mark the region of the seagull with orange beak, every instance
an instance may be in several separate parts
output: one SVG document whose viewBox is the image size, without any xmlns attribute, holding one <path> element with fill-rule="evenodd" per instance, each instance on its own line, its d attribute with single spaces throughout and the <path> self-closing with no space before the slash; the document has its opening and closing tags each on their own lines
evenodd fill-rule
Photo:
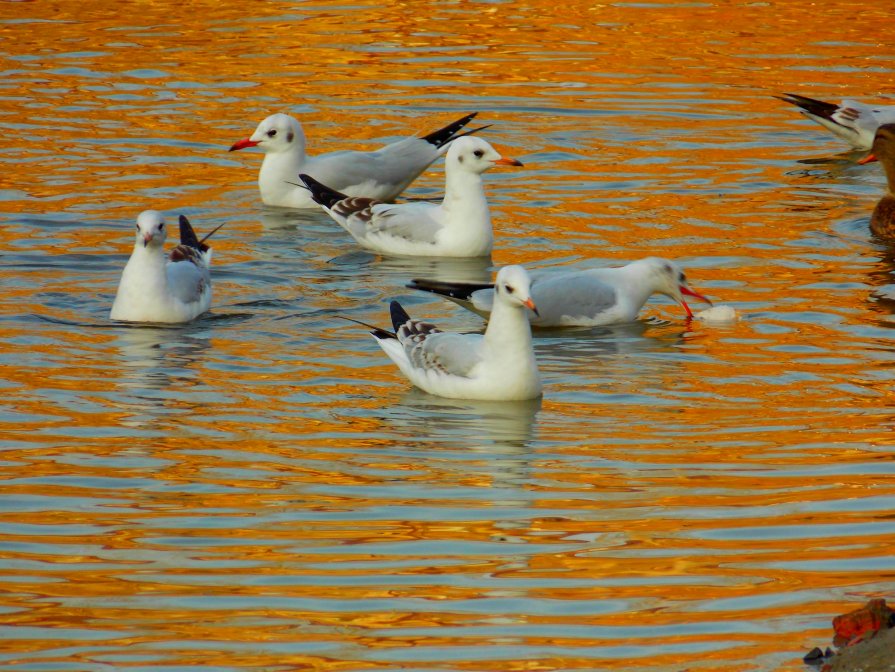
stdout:
<svg viewBox="0 0 895 672">
<path fill-rule="evenodd" d="M 526 315 L 526 311 L 538 312 L 531 296 L 529 275 L 522 266 L 506 266 L 496 276 L 493 312 L 484 334 L 467 334 L 443 332 L 430 323 L 410 318 L 397 301 L 391 302 L 391 315 L 394 332 L 374 328 L 372 334 L 382 349 L 412 383 L 430 394 L 452 398 L 505 401 L 534 399 L 541 395 L 542 386 L 532 344 L 531 328 Z"/>
<path fill-rule="evenodd" d="M 212 287 L 210 269 L 212 250 L 205 242 L 220 226 L 199 240 L 188 219 L 181 215 L 179 219 L 180 243 L 166 255 L 163 248 L 167 234 L 165 221 L 160 211 L 146 210 L 137 217 L 134 247 L 122 274 L 110 315 L 111 320 L 131 322 L 187 323 L 210 309 L 212 298 Z"/>
<path fill-rule="evenodd" d="M 420 202 L 389 204 L 366 198 L 350 197 L 333 189 L 308 175 L 300 175 L 313 199 L 364 248 L 386 255 L 462 257 L 489 256 L 493 246 L 493 233 L 490 212 L 481 175 L 494 166 L 523 166 L 518 160 L 504 157 L 482 138 L 468 136 L 454 139 L 445 159 L 446 184 L 444 197 L 441 203 Z"/>
</svg>

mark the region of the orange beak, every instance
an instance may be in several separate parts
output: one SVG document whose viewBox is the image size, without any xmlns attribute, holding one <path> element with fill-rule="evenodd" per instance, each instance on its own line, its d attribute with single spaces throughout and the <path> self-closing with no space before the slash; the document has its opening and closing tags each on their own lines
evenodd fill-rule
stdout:
<svg viewBox="0 0 895 672">
<path fill-rule="evenodd" d="M 863 158 L 857 161 L 858 164 L 863 165 L 869 163 L 878 161 L 878 159 L 872 152 Z"/>
<path fill-rule="evenodd" d="M 492 162 L 496 165 L 505 165 L 521 167 L 524 165 L 521 162 L 513 158 L 507 157 L 502 157 Z"/>
<path fill-rule="evenodd" d="M 232 145 L 228 151 L 235 151 L 250 147 L 254 147 L 260 143 L 247 138 L 237 142 Z"/>
<path fill-rule="evenodd" d="M 531 298 L 527 298 L 523 303 L 523 305 L 531 310 L 537 316 L 539 316 L 539 312 L 535 304 Z"/>
</svg>

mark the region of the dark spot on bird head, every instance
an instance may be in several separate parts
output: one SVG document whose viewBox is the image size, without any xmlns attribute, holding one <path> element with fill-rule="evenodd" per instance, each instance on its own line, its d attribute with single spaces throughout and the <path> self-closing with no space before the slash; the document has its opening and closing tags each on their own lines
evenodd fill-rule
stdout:
<svg viewBox="0 0 895 672">
<path fill-rule="evenodd" d="M 287 134 L 287 142 L 291 143 L 293 141 L 294 137 L 294 133 L 291 129 Z"/>
</svg>

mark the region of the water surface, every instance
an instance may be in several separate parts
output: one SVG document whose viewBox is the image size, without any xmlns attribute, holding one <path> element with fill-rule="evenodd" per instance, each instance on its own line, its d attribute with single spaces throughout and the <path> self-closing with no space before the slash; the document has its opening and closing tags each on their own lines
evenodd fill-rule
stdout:
<svg viewBox="0 0 895 672">
<path fill-rule="evenodd" d="M 563 5 L 537 2 L 372 3 L 144 3 L 126 10 L 97 3 L 7 3 L 0 17 L 4 76 L 0 91 L 0 260 L 5 299 L 0 308 L 0 433 L 3 487 L 0 493 L 0 665 L 9 670 L 704 670 L 801 670 L 805 651 L 829 643 L 831 617 L 870 597 L 891 595 L 895 551 L 893 438 L 893 257 L 868 235 L 869 212 L 885 185 L 879 166 L 855 166 L 856 153 L 770 95 L 790 91 L 827 99 L 878 100 L 895 89 L 891 48 L 879 35 L 889 10 L 844 1 L 813 5 L 718 1 Z M 499 266 L 521 262 L 535 268 L 621 264 L 650 254 L 678 259 L 694 286 L 743 316 L 727 326 L 690 322 L 667 299 L 654 299 L 634 326 L 537 334 L 535 347 L 547 388 L 541 402 L 490 403 L 441 400 L 410 388 L 363 329 L 339 316 L 385 325 L 391 298 L 448 329 L 479 330 L 479 318 L 403 286 L 412 276 L 484 280 Z M 292 112 L 304 121 L 311 151 L 377 146 L 409 132 L 430 131 L 474 109 L 491 127 L 484 137 L 527 167 L 486 176 L 498 240 L 492 260 L 393 260 L 362 252 L 322 213 L 292 213 L 262 208 L 254 181 L 261 156 L 225 150 L 274 110 Z M 107 315 L 141 209 L 187 214 L 202 232 L 226 223 L 214 239 L 215 309 L 190 325 L 133 327 L 110 323 Z M 444 175 L 438 162 L 407 192 L 410 198 L 438 198 Z"/>
</svg>

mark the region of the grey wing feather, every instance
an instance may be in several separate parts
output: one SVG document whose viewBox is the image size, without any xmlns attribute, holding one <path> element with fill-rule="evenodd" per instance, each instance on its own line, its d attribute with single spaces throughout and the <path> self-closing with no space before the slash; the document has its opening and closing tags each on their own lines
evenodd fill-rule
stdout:
<svg viewBox="0 0 895 672">
<path fill-rule="evenodd" d="M 533 282 L 531 288 L 532 296 L 541 314 L 540 321 L 553 320 L 565 316 L 573 317 L 582 316 L 593 317 L 613 307 L 619 299 L 614 288 L 585 271 L 580 273 L 567 273 L 537 277 Z"/>
<path fill-rule="evenodd" d="M 435 243 L 438 234 L 443 228 L 441 224 L 432 218 L 431 213 L 438 207 L 427 203 L 413 204 L 405 203 L 400 205 L 378 204 L 372 208 L 372 215 L 367 224 L 367 235 L 379 233 L 418 242 Z"/>
<path fill-rule="evenodd" d="M 210 275 L 207 268 L 201 263 L 196 263 L 189 261 L 183 261 L 169 262 L 166 268 L 170 292 L 178 299 L 185 303 L 198 302 L 210 285 Z"/>
<path fill-rule="evenodd" d="M 408 356 L 413 364 L 419 368 L 432 369 L 451 375 L 466 377 L 481 360 L 481 354 L 480 349 L 482 337 L 478 335 L 438 332 L 430 335 L 412 347 L 407 350 Z"/>
<path fill-rule="evenodd" d="M 303 170 L 328 186 L 343 191 L 350 186 L 363 184 L 392 185 L 391 191 L 400 192 L 438 157 L 438 150 L 420 138 L 409 138 L 375 151 L 368 152 L 352 151 L 327 153 L 310 159 Z M 391 200 L 392 194 L 386 195 L 375 193 L 376 197 L 385 200 Z"/>
<path fill-rule="evenodd" d="M 460 376 L 466 376 L 481 359 L 480 353 L 482 340 L 481 335 L 467 335 L 442 332 L 431 323 L 411 318 L 396 328 L 396 334 L 407 355 L 409 360 L 414 367 L 425 370 L 434 370 L 442 373 Z"/>
</svg>

